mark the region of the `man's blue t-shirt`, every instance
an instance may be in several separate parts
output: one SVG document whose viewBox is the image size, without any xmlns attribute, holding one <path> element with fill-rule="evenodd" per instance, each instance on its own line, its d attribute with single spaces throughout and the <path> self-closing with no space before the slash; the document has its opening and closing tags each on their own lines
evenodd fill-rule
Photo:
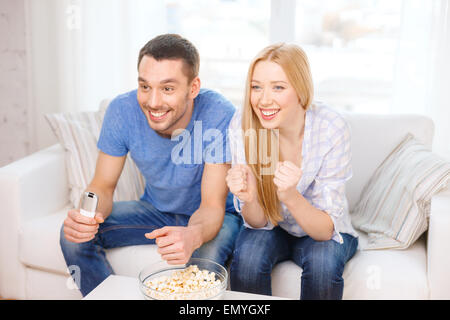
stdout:
<svg viewBox="0 0 450 320">
<path fill-rule="evenodd" d="M 194 100 L 194 107 L 192 117 L 186 129 L 171 138 L 164 138 L 157 134 L 149 125 L 146 118 L 137 101 L 137 90 L 120 95 L 111 102 L 106 112 L 97 146 L 103 152 L 112 156 L 123 156 L 129 153 L 145 179 L 145 191 L 141 199 L 150 203 L 161 212 L 175 213 L 191 215 L 199 208 L 201 200 L 201 180 L 205 163 L 223 163 L 231 161 L 226 132 L 235 109 L 231 102 L 215 91 L 201 88 L 199 95 Z M 226 211 L 234 211 L 232 194 L 228 193 Z"/>
</svg>

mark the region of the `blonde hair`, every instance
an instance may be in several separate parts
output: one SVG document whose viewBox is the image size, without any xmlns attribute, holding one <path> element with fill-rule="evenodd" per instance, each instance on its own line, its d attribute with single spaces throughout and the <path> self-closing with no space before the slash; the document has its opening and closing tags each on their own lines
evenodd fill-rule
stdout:
<svg viewBox="0 0 450 320">
<path fill-rule="evenodd" d="M 243 109 L 242 128 L 244 133 L 249 131 L 260 132 L 263 128 L 251 105 L 251 83 L 254 69 L 257 63 L 261 61 L 271 61 L 276 63 L 282 67 L 290 83 L 296 92 L 301 106 L 306 110 L 311 105 L 313 97 L 313 83 L 308 60 L 304 51 L 297 45 L 281 43 L 268 46 L 258 53 L 249 66 L 247 77 Z M 263 147 L 271 156 L 274 149 L 277 157 L 271 159 L 271 166 L 275 167 L 278 162 L 282 160 L 278 158 L 278 139 L 274 139 L 275 132 L 270 129 L 270 139 L 263 139 L 266 141 L 261 141 L 260 135 L 252 135 L 258 141 L 249 141 L 247 134 L 244 141 L 246 160 L 257 180 L 257 192 L 258 200 L 264 211 L 265 216 L 272 224 L 276 225 L 283 219 L 280 212 L 281 206 L 276 191 L 276 187 L 273 182 L 273 173 L 269 174 L 261 174 L 266 163 L 261 158 Z M 255 158 L 255 150 L 257 162 L 248 160 Z"/>
</svg>

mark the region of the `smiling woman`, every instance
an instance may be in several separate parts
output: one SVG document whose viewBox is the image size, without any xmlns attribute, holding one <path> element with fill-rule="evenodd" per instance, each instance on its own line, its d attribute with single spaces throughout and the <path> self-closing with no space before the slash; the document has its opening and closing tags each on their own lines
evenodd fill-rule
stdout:
<svg viewBox="0 0 450 320">
<path fill-rule="evenodd" d="M 242 136 L 233 142 L 241 147 L 232 149 L 234 159 L 245 159 L 242 164 L 235 161 L 226 178 L 230 191 L 239 199 L 241 212 L 246 228 L 242 230 L 236 242 L 235 254 L 230 268 L 231 290 L 271 295 L 271 275 L 273 266 L 280 261 L 290 259 L 303 269 L 301 284 L 301 299 L 341 299 L 344 287 L 342 274 L 345 264 L 356 252 L 358 235 L 351 224 L 345 192 L 345 184 L 352 174 L 351 164 L 350 131 L 345 119 L 334 110 L 321 103 L 313 101 L 313 84 L 307 56 L 301 48 L 292 44 L 281 43 L 266 47 L 257 54 L 249 67 L 242 116 L 235 115 L 230 124 L 230 131 L 240 127 L 244 133 L 250 130 L 268 131 L 275 140 L 257 138 L 257 163 L 249 163 L 252 142 Z M 280 150 L 269 161 L 274 170 L 265 173 L 264 150 Z"/>
<path fill-rule="evenodd" d="M 305 112 L 312 102 L 313 96 L 313 84 L 308 60 L 304 51 L 298 46 L 281 43 L 269 46 L 257 54 L 249 67 L 244 102 L 242 124 L 242 128 L 245 132 L 250 129 L 258 130 L 269 129 L 269 133 L 272 137 L 276 133 L 271 129 L 277 129 L 280 134 L 276 139 L 267 139 L 267 150 L 279 149 L 281 158 L 292 161 L 296 165 L 300 167 L 301 155 L 292 155 L 282 152 L 281 146 L 271 143 L 275 141 L 281 143 L 281 137 L 290 137 L 294 140 L 293 145 L 300 149 L 303 139 Z M 258 187 L 258 199 L 263 203 L 266 217 L 273 223 L 281 219 L 279 201 L 276 194 L 272 176 L 274 168 L 269 175 L 263 174 L 260 162 L 249 164 L 255 176 L 260 177 Z M 245 150 L 247 159 L 251 158 L 250 144 L 246 139 Z M 262 154 L 263 145 L 259 141 L 256 145 L 258 149 L 257 154 Z M 272 159 L 270 163 L 278 163 L 278 159 Z M 286 142 L 291 145 L 291 140 Z"/>
</svg>

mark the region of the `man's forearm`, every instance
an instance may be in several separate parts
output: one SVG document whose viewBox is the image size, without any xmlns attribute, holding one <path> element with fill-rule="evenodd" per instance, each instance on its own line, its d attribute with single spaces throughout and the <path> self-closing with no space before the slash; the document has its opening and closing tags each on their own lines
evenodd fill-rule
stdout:
<svg viewBox="0 0 450 320">
<path fill-rule="evenodd" d="M 192 228 L 195 234 L 194 241 L 195 241 L 194 245 L 196 249 L 205 243 L 211 240 L 216 237 L 221 228 L 224 219 L 225 209 L 217 207 L 209 207 L 205 206 L 199 208 L 191 217 L 188 224 L 188 227 Z"/>
<path fill-rule="evenodd" d="M 87 187 L 86 191 L 89 191 L 95 193 L 98 197 L 98 204 L 97 209 L 96 211 L 101 213 L 103 215 L 103 219 L 106 220 L 107 217 L 111 214 L 113 203 L 113 192 L 106 190 L 103 189 L 91 184 Z"/>
</svg>

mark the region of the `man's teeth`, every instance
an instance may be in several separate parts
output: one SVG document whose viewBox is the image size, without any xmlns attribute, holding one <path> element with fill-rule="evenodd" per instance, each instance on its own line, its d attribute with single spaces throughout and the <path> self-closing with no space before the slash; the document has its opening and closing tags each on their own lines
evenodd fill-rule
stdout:
<svg viewBox="0 0 450 320">
<path fill-rule="evenodd" d="M 167 111 L 163 112 L 150 112 L 152 116 L 156 117 L 160 117 L 167 113 Z"/>
<path fill-rule="evenodd" d="M 280 110 L 267 111 L 263 111 L 261 110 L 263 114 L 263 115 L 268 116 L 272 115 L 278 112 Z"/>
</svg>

